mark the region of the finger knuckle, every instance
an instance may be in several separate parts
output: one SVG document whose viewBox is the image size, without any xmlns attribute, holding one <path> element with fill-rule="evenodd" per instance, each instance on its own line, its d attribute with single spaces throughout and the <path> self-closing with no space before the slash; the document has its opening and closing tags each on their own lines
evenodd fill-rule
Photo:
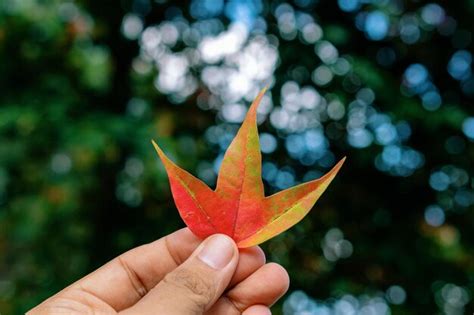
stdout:
<svg viewBox="0 0 474 315">
<path fill-rule="evenodd" d="M 125 256 L 119 256 L 117 260 L 118 260 L 119 265 L 122 269 L 126 275 L 137 296 L 141 298 L 147 294 L 148 290 L 144 282 L 133 268 L 131 268 L 124 257 Z"/>
<path fill-rule="evenodd" d="M 185 294 L 193 304 L 194 307 L 200 310 L 204 310 L 208 304 L 210 300 L 212 300 L 214 294 L 214 290 L 213 285 L 211 280 L 205 277 L 203 277 L 197 273 L 193 271 L 185 269 L 179 269 L 167 275 L 163 280 L 166 284 L 177 287 Z"/>
</svg>

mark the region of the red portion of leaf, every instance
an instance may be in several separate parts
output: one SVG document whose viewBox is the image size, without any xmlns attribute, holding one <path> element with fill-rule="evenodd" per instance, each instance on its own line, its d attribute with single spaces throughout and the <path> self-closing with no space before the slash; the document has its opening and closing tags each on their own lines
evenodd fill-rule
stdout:
<svg viewBox="0 0 474 315">
<path fill-rule="evenodd" d="M 217 187 L 215 192 L 197 178 L 177 166 L 170 160 L 166 156 L 155 142 L 153 143 L 165 167 L 169 177 L 172 193 L 177 207 L 181 216 L 190 229 L 198 236 L 203 238 L 215 233 L 227 234 L 235 240 L 239 247 L 247 247 L 256 245 L 284 231 L 302 219 L 308 212 L 336 175 L 345 160 L 343 158 L 331 171 L 319 179 L 287 189 L 269 197 L 265 197 L 263 183 L 261 179 L 261 156 L 258 137 L 257 124 L 257 108 L 265 92 L 263 89 L 252 104 L 240 129 L 227 150 L 222 163 L 217 182 Z"/>
<path fill-rule="evenodd" d="M 177 207 L 181 216 L 189 228 L 198 236 L 203 238 L 214 233 L 226 233 L 232 227 L 224 223 L 228 221 L 228 214 L 221 210 L 219 198 L 215 198 L 215 192 L 200 180 L 177 166 L 170 160 L 166 156 L 156 143 L 152 142 L 161 159 L 169 176 L 170 184 L 173 196 Z"/>
<path fill-rule="evenodd" d="M 261 156 L 258 137 L 257 124 L 257 108 L 265 92 L 264 88 L 259 94 L 251 106 L 247 114 L 246 118 L 237 134 L 225 153 L 218 176 L 216 192 L 228 208 L 233 209 L 229 219 L 233 222 L 232 227 L 228 234 L 236 240 L 242 239 L 247 237 L 255 230 L 265 224 L 265 214 L 262 202 L 264 198 L 264 190 L 263 183 L 261 179 Z"/>
</svg>

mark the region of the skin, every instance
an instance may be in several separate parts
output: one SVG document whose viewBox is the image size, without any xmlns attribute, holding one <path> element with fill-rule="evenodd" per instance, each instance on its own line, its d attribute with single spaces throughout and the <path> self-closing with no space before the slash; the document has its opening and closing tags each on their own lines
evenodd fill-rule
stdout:
<svg viewBox="0 0 474 315">
<path fill-rule="evenodd" d="M 203 241 L 192 234 L 186 227 L 156 241 L 133 249 L 121 255 L 48 299 L 27 313 L 31 315 L 40 314 L 186 314 L 194 315 L 201 314 L 225 314 L 264 315 L 271 314 L 270 307 L 287 291 L 289 284 L 288 274 L 280 265 L 273 263 L 266 263 L 263 251 L 257 246 L 238 250 L 236 245 L 229 237 L 222 235 L 214 235 Z M 214 261 L 209 259 L 209 253 L 214 253 Z"/>
</svg>

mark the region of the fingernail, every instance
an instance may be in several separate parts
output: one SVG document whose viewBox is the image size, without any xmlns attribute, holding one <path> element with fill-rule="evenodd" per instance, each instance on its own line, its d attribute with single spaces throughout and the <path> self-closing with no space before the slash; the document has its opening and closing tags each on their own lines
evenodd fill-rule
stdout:
<svg viewBox="0 0 474 315">
<path fill-rule="evenodd" d="M 234 246 L 233 242 L 229 237 L 222 235 L 214 235 L 205 241 L 204 246 L 198 255 L 199 259 L 209 266 L 215 269 L 221 269 L 228 265 L 232 259 L 234 252 Z"/>
</svg>

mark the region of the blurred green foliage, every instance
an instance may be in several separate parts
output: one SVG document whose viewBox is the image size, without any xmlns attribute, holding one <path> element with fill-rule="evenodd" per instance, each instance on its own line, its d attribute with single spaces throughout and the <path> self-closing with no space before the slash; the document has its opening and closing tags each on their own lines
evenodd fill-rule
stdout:
<svg viewBox="0 0 474 315">
<path fill-rule="evenodd" d="M 211 126 L 223 126 L 232 133 L 238 125 L 216 114 L 217 106 L 197 106 L 200 102 L 212 103 L 216 88 L 210 88 L 200 79 L 192 93 L 177 99 L 155 82 L 161 68 L 143 56 L 143 45 L 131 31 L 123 30 L 128 13 L 139 15 L 144 28 L 181 16 L 191 21 L 200 19 L 190 13 L 189 3 L 177 4 L 170 1 L 68 1 L 2 0 L 0 7 L 0 314 L 23 312 L 122 252 L 165 235 L 183 226 L 173 203 L 165 173 L 150 144 L 150 139 L 159 139 L 160 143 L 181 166 L 213 182 L 209 171 L 222 149 L 204 136 Z M 336 299 L 344 294 L 377 295 L 394 285 L 403 286 L 408 298 L 400 305 L 391 304 L 392 314 L 457 314 L 472 310 L 472 305 L 461 302 L 452 307 L 444 293 L 455 283 L 471 302 L 474 292 L 474 215 L 472 203 L 456 204 L 459 191 L 473 194 L 472 163 L 474 145 L 463 127 L 472 112 L 472 99 L 446 71 L 446 65 L 455 49 L 472 50 L 472 40 L 462 47 L 449 44 L 450 38 L 426 32 L 416 44 L 408 44 L 395 37 L 373 42 L 354 26 L 354 14 L 342 13 L 335 1 L 299 1 L 289 3 L 319 21 L 328 42 L 333 43 L 351 64 L 351 72 L 317 88 L 326 99 L 339 100 L 350 113 L 349 104 L 362 86 L 374 93 L 379 111 L 391 119 L 409 124 L 412 137 L 403 143 L 422 153 L 424 163 L 405 176 L 397 176 L 374 166 L 385 146 L 375 144 L 359 147 L 348 142 L 345 133 L 346 124 L 322 122 L 327 131 L 334 126 L 337 135 L 329 140 L 334 157 L 349 156 L 344 169 L 310 215 L 293 229 L 263 245 L 269 260 L 277 261 L 287 268 L 292 280 L 291 290 L 302 290 L 315 299 Z M 279 58 L 274 74 L 272 101 L 277 108 L 284 95 L 279 91 L 287 81 L 313 86 L 310 72 L 321 62 L 315 56 L 313 46 L 304 45 L 300 37 L 287 38 L 272 13 L 283 1 L 262 2 L 261 17 L 268 23 L 264 32 L 276 45 Z M 412 63 L 424 63 L 443 98 L 443 105 L 435 110 L 426 110 L 418 97 L 407 92 L 402 83 L 405 69 Z M 282 131 L 268 118 L 259 129 L 276 136 L 280 147 L 264 157 L 265 161 L 286 169 L 299 183 L 309 171 L 324 172 L 330 165 L 306 165 L 283 150 L 291 132 Z M 353 247 L 350 257 L 331 260 L 324 251 L 324 241 L 342 231 Z M 437 189 L 434 174 L 447 165 L 461 169 L 469 179 L 459 187 Z M 461 29 L 470 28 L 474 5 L 472 0 L 445 4 L 445 8 Z M 436 226 L 427 222 L 427 206 L 441 205 L 447 219 Z M 375 60 L 382 47 L 393 47 L 398 60 L 388 68 Z M 404 12 L 416 12 L 428 1 L 400 1 Z M 390 1 L 376 1 L 363 7 L 367 12 L 384 9 Z M 280 188 L 267 179 L 266 188 L 269 193 Z M 169 50 L 178 53 L 188 45 L 181 42 Z M 191 72 L 199 79 L 204 67 L 196 66 Z M 233 18 L 217 16 L 223 25 L 228 25 Z M 280 302 L 275 309 L 279 313 L 283 307 Z"/>
</svg>

